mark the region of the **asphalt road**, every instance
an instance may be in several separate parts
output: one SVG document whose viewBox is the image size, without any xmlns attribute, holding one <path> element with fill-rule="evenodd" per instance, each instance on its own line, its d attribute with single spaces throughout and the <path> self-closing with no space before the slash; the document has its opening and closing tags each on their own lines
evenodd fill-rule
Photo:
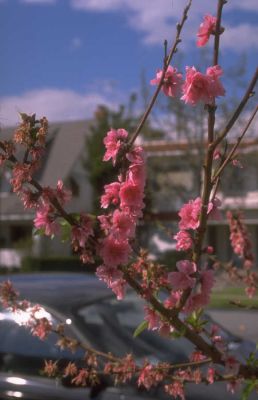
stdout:
<svg viewBox="0 0 258 400">
<path fill-rule="evenodd" d="M 251 340 L 257 343 L 258 341 L 258 311 L 222 310 L 209 310 L 208 313 L 212 318 L 213 320 L 217 322 L 235 335 L 245 339 Z"/>
</svg>

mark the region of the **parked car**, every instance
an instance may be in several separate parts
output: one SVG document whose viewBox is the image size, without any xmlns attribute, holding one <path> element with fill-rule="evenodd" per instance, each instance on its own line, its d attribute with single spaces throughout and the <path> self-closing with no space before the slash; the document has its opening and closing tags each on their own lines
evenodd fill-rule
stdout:
<svg viewBox="0 0 258 400">
<path fill-rule="evenodd" d="M 118 302 L 107 288 L 93 276 L 85 274 L 51 273 L 47 274 L 39 273 L 37 274 L 20 274 L 9 276 L 15 287 L 20 293 L 20 297 L 29 300 L 34 303 L 40 304 L 42 313 L 54 322 L 61 322 L 65 324 L 67 334 L 95 348 L 106 352 L 110 351 L 119 357 L 132 352 L 139 362 L 147 358 L 152 362 L 167 361 L 174 363 L 187 361 L 189 353 L 193 350 L 193 346 L 185 339 L 175 340 L 160 337 L 153 332 L 146 330 L 136 338 L 132 337 L 134 330 L 143 319 L 142 302 L 130 291 L 123 302 Z M 94 388 L 75 388 L 67 385 L 65 381 L 47 378 L 40 374 L 46 359 L 60 360 L 61 365 L 70 360 L 80 363 L 84 352 L 80 349 L 75 353 L 71 353 L 67 350 L 60 350 L 56 345 L 57 336 L 52 332 L 44 342 L 34 336 L 22 325 L 22 320 L 27 316 L 22 314 L 18 316 L 7 310 L 1 308 L 0 313 L 0 399 L 51 400 L 84 400 L 92 398 L 106 400 L 142 400 L 167 399 L 166 395 L 159 389 L 154 389 L 149 392 L 132 383 L 119 387 L 114 387 L 111 381 L 105 380 Z M 200 384 L 187 386 L 186 400 L 229 400 L 240 399 L 240 395 L 230 395 L 222 382 L 211 385 Z M 251 342 L 242 340 L 222 329 L 221 334 L 226 338 L 233 353 L 243 360 L 256 346 Z M 0 279 L 6 280 L 6 276 Z"/>
</svg>

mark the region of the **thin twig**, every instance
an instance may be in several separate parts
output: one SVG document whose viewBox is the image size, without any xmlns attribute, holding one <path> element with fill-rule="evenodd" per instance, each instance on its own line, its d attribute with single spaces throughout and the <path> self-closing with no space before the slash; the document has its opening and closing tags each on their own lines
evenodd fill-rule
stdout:
<svg viewBox="0 0 258 400">
<path fill-rule="evenodd" d="M 257 68 L 249 85 L 241 101 L 231 117 L 223 131 L 221 132 L 211 145 L 213 150 L 215 150 L 218 145 L 226 136 L 235 123 L 248 101 L 254 94 L 253 90 L 256 84 L 258 77 L 258 68 Z"/>
<path fill-rule="evenodd" d="M 217 12 L 217 17 L 215 31 L 214 47 L 213 58 L 213 64 L 214 66 L 218 64 L 219 53 L 219 49 L 221 29 L 221 23 L 222 11 L 223 7 L 225 4 L 226 3 L 225 0 L 220 0 L 218 1 Z"/>
<path fill-rule="evenodd" d="M 256 106 L 256 107 L 248 121 L 242 133 L 237 140 L 237 141 L 222 164 L 215 173 L 213 177 L 212 178 L 212 183 L 214 183 L 216 179 L 220 176 L 222 172 L 228 164 L 230 162 L 231 162 L 236 152 L 236 151 L 240 144 L 243 138 L 252 122 L 258 110 L 258 106 Z"/>
<path fill-rule="evenodd" d="M 189 0 L 189 1 L 186 7 L 183 12 L 182 18 L 180 23 L 177 24 L 177 32 L 175 40 L 167 58 L 166 63 L 164 62 L 161 79 L 146 110 L 143 115 L 135 131 L 131 137 L 128 143 L 128 146 L 131 147 L 135 141 L 146 121 L 156 101 L 158 95 L 163 85 L 164 81 L 165 74 L 170 63 L 173 57 L 177 50 L 177 47 L 181 40 L 180 37 L 181 32 L 185 22 L 187 18 L 187 15 L 191 5 L 192 1 L 193 0 Z"/>
</svg>

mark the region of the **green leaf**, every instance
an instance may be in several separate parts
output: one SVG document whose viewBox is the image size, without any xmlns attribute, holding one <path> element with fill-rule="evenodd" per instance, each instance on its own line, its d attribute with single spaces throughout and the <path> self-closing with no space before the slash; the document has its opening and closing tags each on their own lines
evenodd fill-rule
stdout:
<svg viewBox="0 0 258 400">
<path fill-rule="evenodd" d="M 71 231 L 71 225 L 69 223 L 65 224 L 64 223 L 62 224 L 61 222 L 61 241 L 64 242 L 65 242 L 70 239 Z"/>
<path fill-rule="evenodd" d="M 135 330 L 133 336 L 134 338 L 141 334 L 146 328 L 147 330 L 148 325 L 148 322 L 146 321 L 142 321 Z"/>
<path fill-rule="evenodd" d="M 43 228 L 38 228 L 40 229 L 34 228 L 33 229 L 32 234 L 34 235 L 32 236 L 42 235 L 40 236 L 45 235 L 45 232 Z"/>
<path fill-rule="evenodd" d="M 257 383 L 257 380 L 253 380 L 255 381 L 250 381 L 245 387 L 242 393 L 241 400 L 248 400 L 249 396 L 255 387 Z"/>
</svg>

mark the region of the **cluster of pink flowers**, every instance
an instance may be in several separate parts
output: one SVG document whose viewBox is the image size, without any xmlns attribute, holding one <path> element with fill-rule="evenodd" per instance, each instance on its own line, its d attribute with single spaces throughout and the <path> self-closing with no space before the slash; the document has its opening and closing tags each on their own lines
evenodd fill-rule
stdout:
<svg viewBox="0 0 258 400">
<path fill-rule="evenodd" d="M 181 99 L 188 103 L 192 105 L 196 105 L 200 101 L 206 104 L 213 104 L 215 97 L 221 96 L 225 96 L 225 90 L 220 82 L 220 78 L 223 72 L 220 66 L 217 65 L 212 67 L 207 68 L 206 74 L 202 74 L 201 72 L 197 71 L 195 67 L 186 67 L 186 79 L 184 84 L 182 88 L 183 92 Z"/>
<path fill-rule="evenodd" d="M 168 280 L 173 289 L 171 295 L 173 299 L 172 303 L 172 307 L 176 307 L 178 303 L 178 297 L 181 297 L 184 290 L 191 289 L 192 292 L 185 303 L 184 310 L 186 312 L 191 312 L 208 304 L 210 297 L 210 293 L 214 283 L 213 271 L 205 269 L 197 271 L 197 267 L 196 264 L 188 260 L 182 260 L 176 263 L 177 271 L 168 273 Z M 179 232 L 172 237 L 176 240 L 176 250 L 181 251 L 189 251 L 193 246 L 194 240 L 189 230 L 195 231 L 199 226 L 200 222 L 199 218 L 201 213 L 202 201 L 200 197 L 190 201 L 188 203 L 184 204 L 178 214 L 180 218 L 179 225 Z M 210 217 L 219 218 L 218 208 L 221 202 L 216 198 L 207 205 L 207 213 Z M 212 248 L 208 247 L 205 252 L 213 252 Z"/>
<path fill-rule="evenodd" d="M 107 134 L 105 138 L 104 139 L 104 144 L 106 148 L 106 150 L 105 154 L 103 158 L 103 161 L 109 161 L 111 158 L 114 166 L 116 162 L 116 158 L 120 149 L 122 145 L 125 141 L 127 139 L 128 133 L 125 129 L 119 129 L 117 130 L 111 129 Z"/>
<path fill-rule="evenodd" d="M 162 371 L 162 369 L 159 370 L 158 368 L 147 362 L 146 362 L 139 374 L 138 381 L 138 386 L 142 386 L 146 388 L 148 390 L 152 387 L 157 385 L 157 384 L 163 380 L 165 374 Z"/>
<path fill-rule="evenodd" d="M 250 269 L 253 266 L 254 258 L 252 251 L 252 246 L 249 234 L 247 229 L 243 221 L 243 214 L 239 212 L 234 214 L 229 210 L 227 213 L 227 218 L 229 223 L 230 233 L 230 237 L 231 245 L 235 253 L 244 260 L 244 265 L 246 269 Z"/>
<path fill-rule="evenodd" d="M 198 284 L 192 294 L 189 296 L 184 308 L 185 313 L 186 312 L 192 312 L 197 309 L 202 308 L 208 304 L 210 300 L 210 297 L 211 291 L 214 285 L 214 275 L 212 270 L 202 270 L 204 271 L 199 271 L 199 275 Z"/>
<path fill-rule="evenodd" d="M 187 203 L 182 206 L 178 214 L 180 218 L 179 225 L 179 232 L 172 237 L 177 241 L 176 246 L 177 251 L 186 251 L 192 248 L 193 244 L 193 240 L 191 234 L 187 231 L 192 230 L 196 230 L 199 226 L 200 221 L 199 220 L 202 205 L 202 201 L 200 197 L 199 197 L 194 200 L 191 200 Z M 220 199 L 216 198 L 211 202 L 209 202 L 207 209 L 207 213 L 209 217 L 216 220 L 220 219 L 220 214 L 218 208 L 221 204 Z"/>
<path fill-rule="evenodd" d="M 176 263 L 176 264 L 178 271 L 179 272 L 171 272 L 168 274 L 168 278 L 170 283 L 175 290 L 183 290 L 194 287 L 196 280 L 196 278 L 192 276 L 194 275 L 197 269 L 196 264 L 188 260 L 182 260 Z"/>
<path fill-rule="evenodd" d="M 89 237 L 94 235 L 93 234 L 93 225 L 92 220 L 87 214 L 81 213 L 79 216 L 78 220 L 78 224 L 73 226 L 71 230 L 71 240 L 72 246 L 74 251 L 83 251 L 86 245 L 86 243 Z"/>
<path fill-rule="evenodd" d="M 182 90 L 183 94 L 181 98 L 186 103 L 194 106 L 200 101 L 206 104 L 213 105 L 216 97 L 223 96 L 225 95 L 225 90 L 219 78 L 222 76 L 223 72 L 219 65 L 212 66 L 207 69 L 205 74 L 202 73 L 196 70 L 194 66 L 190 67 L 186 66 L 186 77 L 184 83 L 182 74 L 178 72 L 176 68 L 169 65 L 165 73 L 163 70 L 158 70 L 155 78 L 150 81 L 151 85 L 159 85 L 163 77 L 162 90 L 166 96 L 176 97 Z M 206 15 L 203 22 L 201 24 L 197 35 L 198 37 L 197 46 L 202 47 L 208 42 L 210 35 L 215 33 L 217 18 L 210 15 Z"/>
<path fill-rule="evenodd" d="M 124 383 L 131 379 L 133 379 L 132 378 L 136 371 L 136 366 L 135 361 L 132 356 L 131 354 L 128 354 L 118 362 L 114 363 L 108 361 L 105 365 L 104 372 L 107 374 L 114 374 L 115 378 L 115 383 Z"/>
<path fill-rule="evenodd" d="M 206 104 L 213 104 L 216 97 L 225 95 L 225 90 L 220 82 L 220 78 L 223 72 L 219 65 L 215 65 L 206 69 L 206 74 L 197 71 L 195 67 L 186 67 L 186 78 L 184 84 L 182 78 L 182 74 L 178 74 L 176 68 L 169 66 L 167 71 L 165 74 L 164 82 L 162 86 L 162 90 L 166 96 L 175 97 L 181 89 L 184 95 L 180 98 L 189 104 L 194 105 L 201 101 Z M 161 80 L 163 72 L 159 70 L 155 79 L 151 80 L 151 85 L 158 85 Z"/>
<path fill-rule="evenodd" d="M 180 218 L 179 227 L 179 232 L 172 237 L 177 241 L 176 246 L 177 251 L 186 251 L 192 248 L 193 244 L 193 240 L 191 235 L 187 230 L 194 230 L 198 228 L 199 224 L 199 219 L 201 210 L 201 206 L 202 202 L 200 196 L 194 200 L 191 200 L 187 203 L 182 206 L 178 214 Z"/>
<path fill-rule="evenodd" d="M 36 214 L 34 221 L 34 226 L 38 229 L 43 229 L 44 233 L 48 236 L 54 235 L 60 233 L 60 225 L 58 221 L 57 222 L 58 215 L 55 208 L 51 202 L 52 199 L 56 199 L 63 205 L 69 201 L 71 197 L 71 192 L 64 187 L 63 182 L 59 179 L 56 189 L 52 189 L 48 187 L 44 188 L 42 192 L 41 196 L 37 203 Z M 29 200 L 27 196 L 26 201 Z"/>
<path fill-rule="evenodd" d="M 116 294 L 119 299 L 123 298 L 124 294 L 125 284 L 122 274 L 118 269 L 119 266 L 128 262 L 130 254 L 132 250 L 130 241 L 134 236 L 137 221 L 142 215 L 145 179 L 145 160 L 143 151 L 141 147 L 135 147 L 126 153 L 126 158 L 129 163 L 127 171 L 118 177 L 118 181 L 104 186 L 105 191 L 101 198 L 101 206 L 106 209 L 110 207 L 116 208 L 106 214 L 102 215 L 98 217 L 102 231 L 104 232 L 105 236 L 101 241 L 99 247 L 99 254 L 103 260 L 104 265 L 98 267 L 97 274 L 100 279 L 104 280 L 107 284 Z M 121 139 L 125 140 L 128 134 L 123 128 L 116 131 L 112 129 L 104 140 L 106 151 L 103 159 L 108 161 L 111 157 L 115 164 L 117 155 L 121 146 Z"/>
<path fill-rule="evenodd" d="M 196 276 L 197 269 L 196 264 L 188 260 L 182 260 L 176 263 L 178 271 L 168 273 L 168 280 L 171 285 L 173 289 L 169 299 L 165 300 L 165 305 L 171 308 L 175 307 L 184 290 L 188 289 L 192 289 L 192 292 L 188 298 L 186 303 L 184 307 L 184 311 L 188 313 L 193 311 L 199 308 L 203 307 L 209 303 L 211 290 L 214 284 L 214 278 L 212 270 L 208 270 L 198 271 L 198 281 Z"/>
</svg>

